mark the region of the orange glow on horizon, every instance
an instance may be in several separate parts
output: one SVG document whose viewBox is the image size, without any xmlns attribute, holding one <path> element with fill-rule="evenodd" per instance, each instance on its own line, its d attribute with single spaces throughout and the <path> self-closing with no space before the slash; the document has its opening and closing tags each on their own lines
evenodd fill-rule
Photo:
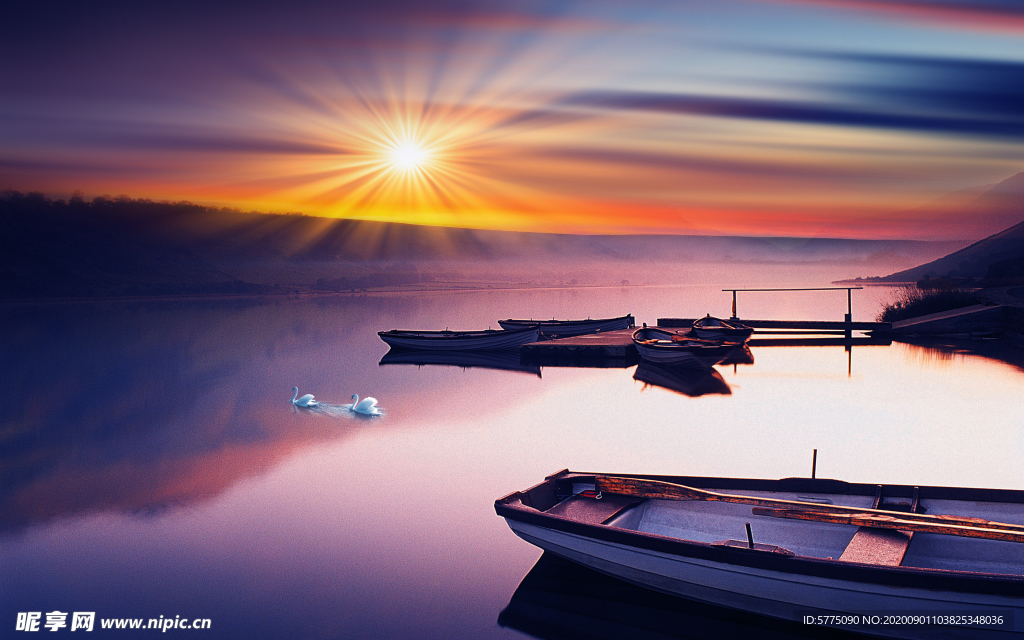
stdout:
<svg viewBox="0 0 1024 640">
<path fill-rule="evenodd" d="M 527 11 L 425 12 L 413 25 L 387 17 L 374 30 L 348 39 L 323 34 L 311 50 L 286 37 L 265 49 L 237 42 L 246 73 L 231 64 L 188 77 L 195 85 L 154 82 L 167 103 L 122 98 L 57 108 L 52 118 L 25 98 L 20 119 L 10 120 L 11 142 L 0 153 L 0 187 L 64 197 L 79 189 L 89 197 L 106 194 L 271 212 L 444 227 L 575 234 L 696 234 L 940 240 L 977 240 L 1000 230 L 993 220 L 960 221 L 947 212 L 919 212 L 920 207 L 953 191 L 1001 181 L 1024 169 L 1024 126 L 1011 111 L 1016 94 L 1001 81 L 1015 77 L 1016 63 L 948 55 L 944 29 L 929 50 L 906 54 L 885 46 L 858 48 L 877 27 L 869 22 L 853 24 L 833 50 L 802 36 L 791 20 L 801 2 L 827 6 L 818 0 L 765 0 L 761 7 L 781 32 L 762 41 L 763 22 L 710 5 L 698 11 L 713 28 L 705 44 L 689 42 L 690 16 L 672 6 L 623 22 L 599 6 L 581 5 L 563 15 Z M 889 15 L 871 0 L 848 0 L 835 14 Z M 809 12 L 818 25 L 833 25 L 833 11 Z M 1010 137 L 997 133 L 1003 120 Z"/>
</svg>

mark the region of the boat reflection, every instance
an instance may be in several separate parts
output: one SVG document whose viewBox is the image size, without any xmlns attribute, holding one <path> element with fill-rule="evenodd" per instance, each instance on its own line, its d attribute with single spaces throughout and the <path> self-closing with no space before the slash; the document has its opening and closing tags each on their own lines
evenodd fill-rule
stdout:
<svg viewBox="0 0 1024 640">
<path fill-rule="evenodd" d="M 518 349 L 475 351 L 435 351 L 403 349 L 399 350 L 391 349 L 379 361 L 379 366 L 400 364 L 421 366 L 425 365 L 448 366 L 464 368 L 482 368 L 529 373 L 541 377 L 541 367 L 537 364 L 522 364 Z"/>
<path fill-rule="evenodd" d="M 647 384 L 664 388 L 692 397 L 712 394 L 731 395 L 731 389 L 719 372 L 712 367 L 686 366 L 674 366 L 654 364 L 642 359 L 634 373 L 634 379 Z"/>
<path fill-rule="evenodd" d="M 722 365 L 754 365 L 754 357 L 747 343 L 745 343 L 739 345 L 727 354 L 725 358 L 718 363 Z"/>
<path fill-rule="evenodd" d="M 635 365 L 642 359 L 635 352 L 619 357 L 596 355 L 561 353 L 530 352 L 523 354 L 523 362 L 538 366 L 566 368 L 589 368 L 626 369 Z"/>
<path fill-rule="evenodd" d="M 543 640 L 620 640 L 624 638 L 702 639 L 709 638 L 756 638 L 772 640 L 790 640 L 798 638 L 854 638 L 859 636 L 786 621 L 776 620 L 684 599 L 639 587 L 591 570 L 545 552 L 523 580 L 498 618 L 498 624 Z"/>
</svg>

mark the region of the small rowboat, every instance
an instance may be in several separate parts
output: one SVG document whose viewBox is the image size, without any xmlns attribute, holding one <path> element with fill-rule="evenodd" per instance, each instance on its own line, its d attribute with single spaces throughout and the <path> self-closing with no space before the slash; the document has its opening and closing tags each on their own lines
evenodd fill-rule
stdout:
<svg viewBox="0 0 1024 640">
<path fill-rule="evenodd" d="M 712 317 L 708 313 L 706 317 L 695 320 L 692 326 L 693 332 L 701 339 L 739 343 L 746 341 L 753 333 L 753 329 L 737 321 L 730 320 L 728 321 Z"/>
<path fill-rule="evenodd" d="M 539 330 L 535 327 L 513 330 L 452 331 L 448 330 L 440 331 L 392 330 L 378 332 L 379 337 L 392 348 L 404 349 L 459 351 L 487 350 L 515 348 L 525 344 L 536 342 L 539 338 Z"/>
<path fill-rule="evenodd" d="M 539 328 L 543 336 L 550 338 L 565 337 L 589 334 L 600 332 L 626 329 L 634 326 L 635 322 L 632 314 L 620 317 L 601 319 L 571 320 L 541 320 L 509 319 L 498 321 L 501 327 L 508 330 L 535 326 Z"/>
<path fill-rule="evenodd" d="M 1021 638 L 1024 633 L 1024 491 L 944 487 L 856 484 L 827 479 L 789 478 L 780 480 L 592 474 L 563 470 L 533 487 L 496 500 L 495 510 L 519 537 L 555 555 L 635 584 L 685 598 L 785 620 L 811 622 L 883 637 L 928 638 L 974 637 Z"/>
<path fill-rule="evenodd" d="M 641 358 L 654 363 L 681 366 L 694 366 L 709 368 L 721 361 L 734 349 L 735 345 L 718 342 L 707 341 L 661 329 L 645 326 L 633 332 L 632 340 Z"/>
</svg>

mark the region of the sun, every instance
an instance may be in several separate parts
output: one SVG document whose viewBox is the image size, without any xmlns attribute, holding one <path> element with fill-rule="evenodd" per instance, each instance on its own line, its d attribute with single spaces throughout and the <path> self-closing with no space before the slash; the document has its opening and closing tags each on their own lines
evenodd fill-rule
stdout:
<svg viewBox="0 0 1024 640">
<path fill-rule="evenodd" d="M 393 167 L 398 170 L 406 172 L 412 172 L 424 169 L 430 163 L 431 155 L 427 148 L 421 142 L 408 140 L 394 144 L 390 150 L 390 160 Z"/>
</svg>

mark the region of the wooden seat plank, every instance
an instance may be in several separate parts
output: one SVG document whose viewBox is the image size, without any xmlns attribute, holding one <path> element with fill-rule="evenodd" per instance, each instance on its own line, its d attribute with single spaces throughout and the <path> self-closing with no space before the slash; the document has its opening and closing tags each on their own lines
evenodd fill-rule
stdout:
<svg viewBox="0 0 1024 640">
<path fill-rule="evenodd" d="M 632 497 L 612 494 L 604 494 L 601 499 L 577 496 L 569 497 L 546 511 L 546 513 L 564 517 L 589 524 L 601 524 L 626 509 L 643 501 Z"/>
<path fill-rule="evenodd" d="M 913 536 L 913 532 L 890 529 L 882 529 L 860 526 L 839 558 L 842 561 L 891 566 L 897 566 L 901 564 Z"/>
</svg>

